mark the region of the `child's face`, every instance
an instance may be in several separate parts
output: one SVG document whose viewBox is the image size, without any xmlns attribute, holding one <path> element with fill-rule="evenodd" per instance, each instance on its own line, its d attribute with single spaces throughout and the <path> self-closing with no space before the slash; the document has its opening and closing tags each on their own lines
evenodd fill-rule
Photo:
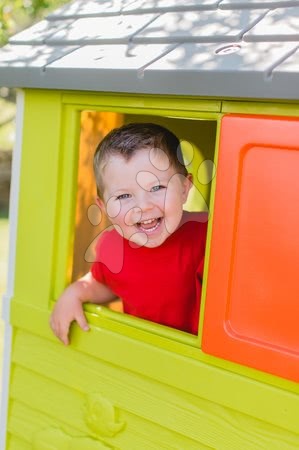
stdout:
<svg viewBox="0 0 299 450">
<path fill-rule="evenodd" d="M 190 189 L 192 185 L 191 176 L 186 177 L 178 173 L 176 169 L 170 164 L 168 156 L 161 149 L 144 150 L 137 151 L 128 162 L 121 156 L 112 156 L 104 167 L 102 179 L 104 188 L 103 196 L 104 201 L 98 199 L 100 206 L 104 208 L 116 230 L 125 238 L 139 246 L 156 247 L 162 244 L 178 227 L 182 218 L 183 206 L 186 200 Z"/>
</svg>

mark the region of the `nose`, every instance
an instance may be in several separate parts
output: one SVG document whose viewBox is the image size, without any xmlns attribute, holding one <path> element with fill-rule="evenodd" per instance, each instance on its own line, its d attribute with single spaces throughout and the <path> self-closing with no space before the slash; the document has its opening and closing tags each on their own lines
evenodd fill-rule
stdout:
<svg viewBox="0 0 299 450">
<path fill-rule="evenodd" d="M 136 198 L 136 206 L 143 212 L 151 210 L 153 208 L 153 204 L 150 192 L 143 190 L 138 194 L 138 195 Z"/>
<path fill-rule="evenodd" d="M 134 206 L 129 209 L 126 214 L 125 219 L 125 223 L 128 225 L 132 225 L 142 220 L 142 217 L 144 217 L 144 214 L 150 211 L 154 206 L 152 201 L 150 197 L 150 193 L 146 191 L 142 192 L 141 192 L 137 195 L 135 195 L 135 202 Z"/>
</svg>

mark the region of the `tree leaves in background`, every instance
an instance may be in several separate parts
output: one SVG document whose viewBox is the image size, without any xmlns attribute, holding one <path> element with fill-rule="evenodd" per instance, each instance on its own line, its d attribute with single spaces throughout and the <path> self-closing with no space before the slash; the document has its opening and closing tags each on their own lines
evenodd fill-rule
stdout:
<svg viewBox="0 0 299 450">
<path fill-rule="evenodd" d="M 8 40 L 10 36 L 40 20 L 50 12 L 68 2 L 70 1 L 68 0 L 0 0 L 0 46 L 4 45 Z"/>
<path fill-rule="evenodd" d="M 71 0 L 0 0 L 0 47 L 6 44 L 10 36 L 15 34 L 25 28 L 40 20 L 52 11 L 69 2 Z M 0 85 L 0 150 L 4 150 L 11 149 L 13 142 L 14 119 L 15 105 L 15 89 L 4 87 Z"/>
</svg>

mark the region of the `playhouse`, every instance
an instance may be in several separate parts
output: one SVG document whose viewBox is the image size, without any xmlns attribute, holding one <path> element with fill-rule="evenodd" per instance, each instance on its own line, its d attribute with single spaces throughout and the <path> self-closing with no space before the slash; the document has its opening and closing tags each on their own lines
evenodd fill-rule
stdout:
<svg viewBox="0 0 299 450">
<path fill-rule="evenodd" d="M 299 448 L 299 304 L 298 299 L 299 229 L 299 3 L 295 0 L 75 0 L 12 38 L 0 52 L 0 85 L 19 88 L 17 104 L 17 138 L 14 152 L 10 215 L 11 228 L 8 287 L 4 299 L 5 343 L 0 448 L 10 450 L 68 450 L 139 449 L 295 450 Z M 123 314 L 120 307 L 87 305 L 85 311 L 92 329 L 86 334 L 75 324 L 71 331 L 71 346 L 64 347 L 53 335 L 48 324 L 51 309 L 65 286 L 90 268 L 94 241 L 108 223 L 94 205 L 95 189 L 92 173 L 92 155 L 99 140 L 115 126 L 135 121 L 151 121 L 171 128 L 181 140 L 187 164 L 194 177 L 194 187 L 187 208 L 208 211 L 209 216 L 198 336 Z"/>
</svg>

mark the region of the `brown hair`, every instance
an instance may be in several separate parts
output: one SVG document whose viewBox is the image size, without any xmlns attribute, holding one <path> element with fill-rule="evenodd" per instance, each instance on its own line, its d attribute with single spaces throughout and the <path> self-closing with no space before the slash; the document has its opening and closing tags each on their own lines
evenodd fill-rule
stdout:
<svg viewBox="0 0 299 450">
<path fill-rule="evenodd" d="M 178 172 L 186 176 L 188 173 L 184 163 L 179 139 L 171 131 L 160 125 L 152 123 L 131 123 L 114 129 L 108 133 L 98 145 L 95 152 L 93 164 L 97 187 L 98 195 L 101 196 L 102 184 L 102 179 L 101 174 L 103 166 L 109 157 L 113 155 L 121 155 L 127 162 L 138 150 L 145 149 L 159 148 L 164 151 L 169 158 L 171 165 L 176 168 Z"/>
</svg>

